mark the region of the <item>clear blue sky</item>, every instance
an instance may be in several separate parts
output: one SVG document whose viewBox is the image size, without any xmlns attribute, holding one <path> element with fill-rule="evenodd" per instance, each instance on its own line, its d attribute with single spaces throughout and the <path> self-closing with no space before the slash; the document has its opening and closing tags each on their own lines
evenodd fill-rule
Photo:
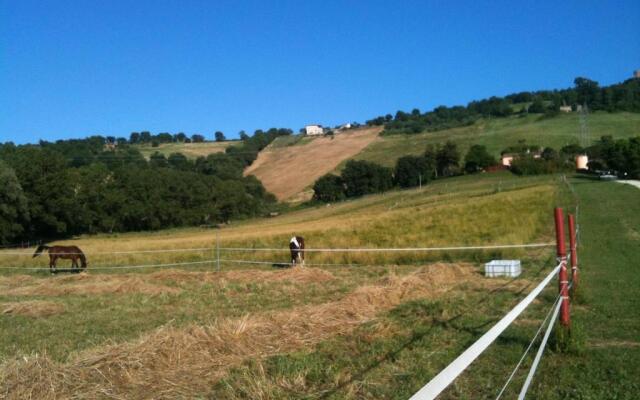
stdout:
<svg viewBox="0 0 640 400">
<path fill-rule="evenodd" d="M 202 133 L 211 138 L 217 129 L 234 138 L 241 129 L 251 132 L 258 128 L 287 127 L 297 130 L 306 123 L 336 124 L 419 107 L 423 111 L 438 105 L 466 104 L 470 100 L 518 91 L 570 87 L 575 76 L 587 76 L 605 85 L 631 78 L 632 70 L 640 68 L 640 1 L 461 1 L 276 1 L 100 1 L 94 0 L 60 1 L 0 0 L 0 140 L 21 143 L 101 134 L 127 137 L 133 131 Z"/>
</svg>

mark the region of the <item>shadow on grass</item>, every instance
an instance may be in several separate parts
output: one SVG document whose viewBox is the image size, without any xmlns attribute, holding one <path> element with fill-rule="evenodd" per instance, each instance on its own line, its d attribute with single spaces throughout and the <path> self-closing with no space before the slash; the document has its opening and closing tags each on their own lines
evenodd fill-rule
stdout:
<svg viewBox="0 0 640 400">
<path fill-rule="evenodd" d="M 292 268 L 292 265 L 289 263 L 273 263 L 271 266 L 273 267 L 271 268 L 282 269 Z"/>
<path fill-rule="evenodd" d="M 386 362 L 396 360 L 404 350 L 412 348 L 429 334 L 436 328 L 452 329 L 472 333 L 475 337 L 470 341 L 474 343 L 479 335 L 484 333 L 483 328 L 498 321 L 501 318 L 492 318 L 479 325 L 468 327 L 457 327 L 452 324 L 469 313 L 473 312 L 477 312 L 477 306 L 483 304 L 492 299 L 494 294 L 504 290 L 511 284 L 521 278 L 515 278 L 490 291 L 478 301 L 472 309 L 443 320 L 431 319 L 431 326 L 419 325 L 413 329 L 411 336 L 405 341 L 401 343 L 395 348 L 386 353 L 361 369 L 351 373 L 349 379 L 339 383 L 335 386 L 326 390 L 317 398 L 326 400 L 349 385 L 364 378 L 370 372 Z M 530 283 L 514 293 L 517 296 L 522 295 L 532 284 Z M 497 311 L 497 307 L 492 307 L 490 311 Z M 537 273 L 537 276 L 544 268 L 543 266 Z M 506 340 L 517 341 L 514 339 L 508 339 Z"/>
</svg>

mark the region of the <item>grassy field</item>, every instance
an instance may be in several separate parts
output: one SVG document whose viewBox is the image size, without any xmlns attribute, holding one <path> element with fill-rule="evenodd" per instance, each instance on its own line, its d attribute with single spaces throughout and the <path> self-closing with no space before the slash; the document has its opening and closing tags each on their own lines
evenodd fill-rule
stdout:
<svg viewBox="0 0 640 400">
<path fill-rule="evenodd" d="M 640 254 L 640 190 L 634 187 L 611 182 L 602 182 L 585 179 L 573 179 L 573 184 L 579 200 L 580 247 L 579 254 L 579 264 L 581 268 L 581 288 L 584 300 L 572 306 L 572 322 L 581 332 L 584 342 L 577 353 L 552 353 L 545 355 L 539 377 L 532 387 L 533 393 L 537 398 L 552 399 L 637 399 L 640 389 L 640 304 L 638 297 L 640 290 L 640 275 L 637 267 Z"/>
<path fill-rule="evenodd" d="M 84 237 L 73 240 L 89 254 L 89 274 L 49 277 L 43 272 L 18 270 L 11 267 L 46 265 L 46 260 L 3 254 L 0 302 L 3 334 L 0 338 L 0 394 L 9 398 L 109 397 L 144 398 L 206 397 L 217 398 L 346 398 L 379 397 L 400 398 L 417 388 L 517 300 L 554 263 L 550 250 L 422 254 L 308 253 L 308 263 L 348 263 L 352 266 L 326 266 L 289 270 L 266 265 L 245 265 L 222 261 L 222 272 L 215 272 L 210 264 L 182 270 L 91 270 L 92 266 L 155 263 L 211 259 L 213 251 L 108 255 L 96 253 L 118 250 L 212 247 L 216 236 L 215 231 L 187 229 L 153 233 Z M 292 234 L 304 235 L 310 248 L 451 245 L 534 242 L 551 240 L 550 211 L 563 187 L 558 177 L 518 178 L 506 173 L 443 180 L 420 190 L 392 192 L 335 205 L 304 209 L 275 218 L 240 222 L 218 231 L 221 246 L 285 248 Z M 521 257 L 526 272 L 519 280 L 485 280 L 479 273 L 481 262 L 493 257 Z M 287 253 L 222 252 L 221 258 L 286 262 Z M 547 307 L 543 302 L 530 310 L 527 318 L 536 321 Z M 531 334 L 532 324 L 516 326 L 512 335 Z M 514 339 L 511 360 L 519 355 L 520 341 Z"/>
<path fill-rule="evenodd" d="M 518 144 L 518 140 L 526 140 L 526 143 L 553 147 L 557 149 L 568 144 L 576 143 L 580 128 L 578 114 L 562 114 L 553 118 L 544 118 L 534 115 L 523 117 L 516 116 L 507 118 L 484 119 L 471 126 L 435 132 L 424 133 L 415 135 L 389 135 L 373 143 L 355 158 L 372 161 L 392 167 L 398 157 L 411 154 L 421 154 L 429 144 L 441 144 L 450 139 L 460 146 L 463 156 L 468 147 L 474 144 L 484 144 L 491 153 L 498 157 L 501 151 L 508 146 Z M 611 113 L 598 112 L 588 116 L 588 125 L 591 139 L 595 140 L 604 135 L 611 135 L 615 137 L 628 137 L 640 135 L 640 113 Z"/>
<path fill-rule="evenodd" d="M 224 142 L 214 142 L 192 143 L 164 143 L 156 147 L 149 145 L 137 145 L 138 150 L 142 153 L 144 157 L 148 159 L 156 151 L 168 157 L 171 153 L 181 153 L 191 160 L 201 156 L 207 156 L 208 154 L 224 152 L 227 147 L 240 142 L 226 141 Z"/>
</svg>

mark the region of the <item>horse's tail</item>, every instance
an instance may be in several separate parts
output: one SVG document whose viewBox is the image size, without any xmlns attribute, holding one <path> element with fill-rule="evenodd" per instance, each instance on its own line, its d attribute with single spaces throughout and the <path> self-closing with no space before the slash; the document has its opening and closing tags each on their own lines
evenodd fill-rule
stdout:
<svg viewBox="0 0 640 400">
<path fill-rule="evenodd" d="M 34 254 L 32 258 L 34 258 L 40 255 L 44 251 L 49 249 L 49 246 L 43 245 L 39 245 Z"/>
<path fill-rule="evenodd" d="M 81 261 L 81 267 L 82 269 L 86 269 L 87 265 L 85 254 L 80 251 L 78 252 L 80 252 L 79 256 Z"/>
</svg>

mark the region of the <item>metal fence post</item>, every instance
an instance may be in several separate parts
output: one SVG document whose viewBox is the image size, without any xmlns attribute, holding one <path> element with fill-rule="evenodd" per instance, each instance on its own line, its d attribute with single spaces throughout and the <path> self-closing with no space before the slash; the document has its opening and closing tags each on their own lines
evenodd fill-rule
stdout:
<svg viewBox="0 0 640 400">
<path fill-rule="evenodd" d="M 220 269 L 220 255 L 219 236 L 219 232 L 216 232 L 216 260 L 217 270 L 219 273 Z"/>
</svg>

